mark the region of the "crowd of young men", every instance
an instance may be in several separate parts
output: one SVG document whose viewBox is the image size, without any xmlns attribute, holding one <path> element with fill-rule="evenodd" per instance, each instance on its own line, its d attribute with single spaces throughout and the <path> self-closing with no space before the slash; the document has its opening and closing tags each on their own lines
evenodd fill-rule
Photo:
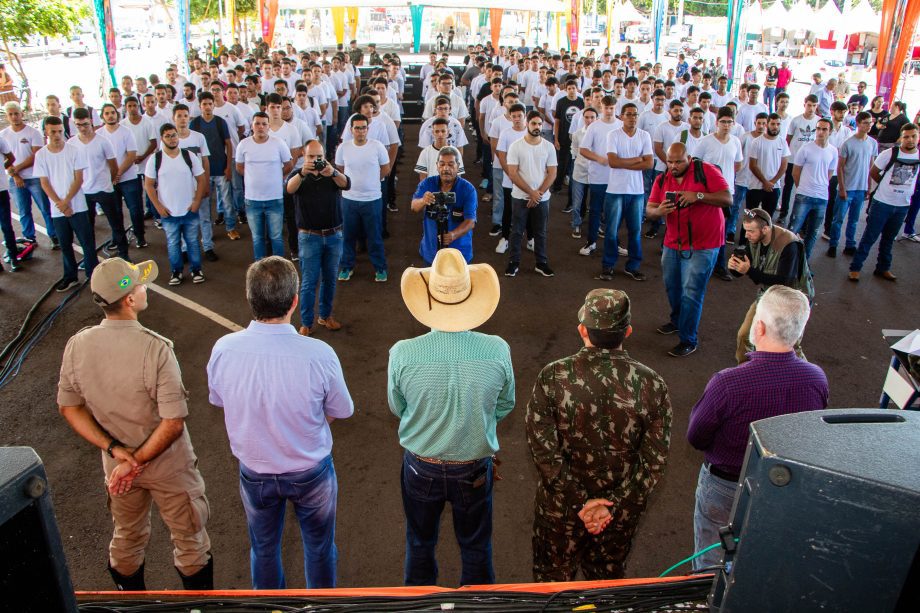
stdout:
<svg viewBox="0 0 920 613">
<path fill-rule="evenodd" d="M 747 322 L 755 350 L 789 353 L 802 333 L 813 294 L 807 265 L 831 201 L 835 203 L 827 255 L 833 257 L 846 219 L 846 254 L 854 256 L 848 277 L 855 282 L 874 242 L 882 239 L 874 275 L 893 282 L 891 247 L 911 205 L 919 166 L 917 125 L 903 125 L 899 145 L 880 154 L 867 135 L 873 118 L 859 109 L 848 128 L 845 103 L 809 94 L 801 116 L 788 116 L 788 93 L 776 96 L 777 113 L 767 113 L 756 86 L 742 86 L 735 98 L 727 90 L 727 79 L 703 64 L 674 73 L 621 54 L 584 57 L 508 48 L 488 51 L 471 47 L 461 79 L 435 53 L 422 69 L 423 107 L 416 171 L 425 182 L 413 196 L 411 210 L 420 213 L 436 202 L 432 190 L 463 189 L 452 212 L 463 220 L 437 236 L 427 217 L 420 252 L 436 268 L 436 248 L 456 241 L 458 261 L 470 262 L 478 194 L 463 174 L 462 149 L 475 137 L 476 164 L 482 168 L 481 200 L 491 203 L 490 236 L 499 237 L 495 252 L 507 255 L 506 278 L 519 274 L 523 250 L 534 251 L 534 272 L 550 278 L 547 223 L 553 201 L 570 219 L 571 236 L 582 241 L 581 256 L 602 252 L 597 280 L 612 281 L 622 256 L 626 277 L 643 282 L 643 240 L 656 241 L 664 224 L 661 263 L 670 313 L 657 332 L 680 337 L 670 356 L 694 354 L 707 284 L 713 276 L 728 281 L 743 273 L 765 285 L 795 285 L 796 294 L 752 309 Z M 124 261 L 132 259 L 121 202 L 127 207 L 136 249 L 146 249 L 145 217 L 166 234 L 171 286 L 183 283 L 186 260 L 193 283 L 204 282 L 203 261 L 217 261 L 213 230 L 222 224 L 230 241 L 241 239 L 237 224 L 249 224 L 257 263 L 270 255 L 297 260 L 304 278 L 291 299 L 298 273 L 275 257 L 251 271 L 246 294 L 260 323 L 288 323 L 300 300 L 301 336 L 311 336 L 317 283 L 321 285 L 318 324 L 335 331 L 342 325 L 331 315 L 335 282 L 347 282 L 356 273 L 359 243 L 365 246 L 377 283 L 389 280 L 385 246 L 387 212 L 398 212 L 394 178 L 399 151 L 405 148 L 400 119 L 406 76 L 397 56 L 385 56 L 368 77 L 348 54 L 288 52 L 262 59 L 223 56 L 207 64 L 195 59 L 188 78 L 170 65 L 165 81 L 125 78 L 98 111 L 85 104 L 80 87 L 71 88 L 72 106 L 64 110 L 52 95 L 42 132 L 24 123 L 16 103 L 5 106 L 11 125 L 0 134 L 25 240 L 6 239 L 10 263 L 16 267 L 35 245 L 31 200 L 36 201 L 65 264 L 59 292 L 79 284 L 73 237 L 80 243 L 88 279 L 97 263 L 93 218 L 101 210 L 112 232 L 106 249 Z M 618 353 L 630 332 L 628 296 L 604 291 L 587 297 L 579 319 L 586 348 Z M 657 415 L 657 440 L 646 441 L 645 476 L 637 481 L 629 518 L 632 528 L 660 474 L 669 435 L 670 415 Z M 571 577 L 579 560 L 557 561 L 572 533 L 549 535 L 548 525 L 537 526 L 553 544 L 535 552 L 535 576 Z M 763 237 L 782 236 L 801 274 L 774 279 L 753 256 L 767 251 Z M 277 540 L 269 534 L 258 548 L 253 534 L 253 582 L 256 587 L 285 585 L 276 567 Z M 566 517 L 567 529 L 600 534 L 610 521 L 609 500 L 591 497 L 577 517 Z M 537 413 L 553 410 L 549 379 L 530 408 L 531 445 L 538 467 L 548 441 Z M 147 306 L 102 281 L 98 303 L 135 314 Z M 314 584 L 334 584 L 335 549 L 327 532 L 323 546 L 324 566 Z M 630 539 L 609 542 L 618 559 L 612 566 L 593 564 L 599 574 L 620 575 Z M 856 223 L 863 198 L 877 183 L 867 228 L 856 246 Z M 756 232 L 737 220 L 754 214 L 769 228 L 790 216 L 790 232 Z M 241 470 L 241 483 L 258 484 L 266 474 L 289 473 L 287 462 L 268 463 L 268 471 Z M 335 483 L 327 453 L 295 467 L 299 472 L 320 471 Z M 112 557 L 112 576 L 127 585 L 137 568 L 133 559 L 119 567 Z M 796 330 L 773 331 L 783 310 L 796 310 Z M 455 462 L 434 453 L 407 459 L 406 466 Z M 213 558 L 199 545 L 193 571 L 211 567 Z M 644 377 L 667 404 L 665 384 L 650 370 Z M 287 278 L 282 298 L 270 294 L 273 275 Z M 257 346 L 278 329 L 256 327 L 250 331 Z M 753 242 L 758 245 L 728 257 L 725 244 Z M 251 527 L 262 516 L 253 499 L 246 500 Z M 552 496 L 552 470 L 542 467 L 545 496 Z M 338 413 L 327 417 L 346 417 L 352 412 L 343 390 Z M 229 375 L 226 388 L 239 395 L 242 378 Z M 249 285 L 274 300 L 267 310 Z M 214 403 L 230 408 L 221 392 L 212 386 Z M 706 450 L 711 437 L 699 436 L 693 443 Z M 323 208 L 305 209 L 316 197 Z M 495 580 L 490 569 L 477 580 Z M 122 444 L 113 436 L 107 452 Z M 707 465 L 704 476 L 721 474 Z M 303 349 L 290 339 L 293 354 Z M 328 424 L 320 434 L 328 444 Z"/>
</svg>

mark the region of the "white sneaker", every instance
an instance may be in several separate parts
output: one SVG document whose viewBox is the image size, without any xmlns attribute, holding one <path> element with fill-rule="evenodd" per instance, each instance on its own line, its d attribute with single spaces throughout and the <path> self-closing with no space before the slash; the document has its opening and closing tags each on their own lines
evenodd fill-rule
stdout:
<svg viewBox="0 0 920 613">
<path fill-rule="evenodd" d="M 579 254 L 585 256 L 590 256 L 592 252 L 596 249 L 596 242 L 587 244 L 579 250 Z"/>
<path fill-rule="evenodd" d="M 507 252 L 508 246 L 508 240 L 504 238 L 501 238 L 498 243 L 495 250 L 496 253 L 503 254 Z"/>
<path fill-rule="evenodd" d="M 821 237 L 822 239 L 830 241 L 830 237 L 826 232 L 822 232 Z"/>
<path fill-rule="evenodd" d="M 531 239 L 527 241 L 526 247 L 529 251 L 533 252 L 535 248 L 535 243 L 534 239 Z"/>
<path fill-rule="evenodd" d="M 618 246 L 618 252 L 619 256 L 628 256 L 628 249 L 625 248 L 621 246 Z"/>
</svg>

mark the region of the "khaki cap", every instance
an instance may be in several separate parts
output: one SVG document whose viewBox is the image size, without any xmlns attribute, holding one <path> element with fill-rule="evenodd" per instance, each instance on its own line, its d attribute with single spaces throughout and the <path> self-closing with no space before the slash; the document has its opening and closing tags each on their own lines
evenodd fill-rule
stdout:
<svg viewBox="0 0 920 613">
<path fill-rule="evenodd" d="M 158 272 L 157 264 L 151 260 L 145 261 L 138 264 L 133 264 L 119 257 L 114 257 L 102 261 L 93 271 L 91 282 L 91 289 L 94 302 L 103 306 L 113 304 L 132 291 L 136 285 L 151 283 L 156 279 Z"/>
</svg>

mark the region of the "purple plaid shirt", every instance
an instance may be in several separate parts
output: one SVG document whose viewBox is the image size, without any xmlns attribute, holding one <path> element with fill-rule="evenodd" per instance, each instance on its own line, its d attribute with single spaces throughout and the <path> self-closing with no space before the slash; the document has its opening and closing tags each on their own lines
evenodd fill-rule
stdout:
<svg viewBox="0 0 920 613">
<path fill-rule="evenodd" d="M 749 436 L 750 422 L 785 414 L 826 408 L 828 403 L 828 382 L 825 374 L 820 367 L 797 357 L 793 351 L 786 353 L 754 352 L 748 354 L 750 361 L 736 367 L 723 370 L 713 376 L 691 413 L 687 435 L 688 440 L 695 448 L 705 452 L 705 461 L 726 473 L 740 474 Z"/>
</svg>

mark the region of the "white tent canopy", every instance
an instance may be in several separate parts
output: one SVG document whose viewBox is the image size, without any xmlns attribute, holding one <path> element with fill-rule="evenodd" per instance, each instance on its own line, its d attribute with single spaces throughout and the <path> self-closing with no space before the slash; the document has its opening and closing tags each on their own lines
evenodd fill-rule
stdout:
<svg viewBox="0 0 920 613">
<path fill-rule="evenodd" d="M 755 0 L 750 6 L 745 9 L 745 31 L 751 33 L 760 31 L 767 28 L 763 28 L 763 9 L 760 0 Z"/>
<path fill-rule="evenodd" d="M 867 0 L 862 0 L 853 10 L 844 15 L 841 30 L 842 34 L 849 34 L 865 32 L 878 34 L 880 31 L 881 20 L 879 15 L 874 12 Z"/>
<path fill-rule="evenodd" d="M 776 0 L 771 6 L 763 11 L 761 25 L 764 30 L 770 29 L 775 27 L 785 29 L 790 25 L 788 14 L 783 4 L 782 0 Z"/>
<path fill-rule="evenodd" d="M 824 6 L 816 12 L 813 21 L 815 25 L 811 29 L 817 33 L 823 38 L 831 31 L 837 33 L 841 32 L 844 23 L 843 16 L 833 0 L 827 0 Z"/>
<path fill-rule="evenodd" d="M 641 23 L 647 21 L 647 17 L 636 9 L 630 0 L 626 0 L 621 4 L 613 8 L 613 19 L 621 23 L 632 23 L 637 22 Z"/>
<path fill-rule="evenodd" d="M 407 8 L 411 4 L 416 4 L 427 7 L 444 8 L 452 8 L 457 10 L 483 8 L 499 8 L 507 10 L 524 11 L 557 12 L 566 12 L 567 4 L 562 0 L 420 0 L 416 2 L 411 2 L 407 0 L 319 0 L 315 2 L 307 2 L 303 0 L 279 0 L 279 8 L 286 10 L 297 10 L 340 7 L 377 8 Z"/>
<path fill-rule="evenodd" d="M 788 30 L 812 30 L 815 26 L 815 13 L 806 0 L 800 0 L 789 9 L 788 15 L 786 23 L 783 27 Z"/>
</svg>

